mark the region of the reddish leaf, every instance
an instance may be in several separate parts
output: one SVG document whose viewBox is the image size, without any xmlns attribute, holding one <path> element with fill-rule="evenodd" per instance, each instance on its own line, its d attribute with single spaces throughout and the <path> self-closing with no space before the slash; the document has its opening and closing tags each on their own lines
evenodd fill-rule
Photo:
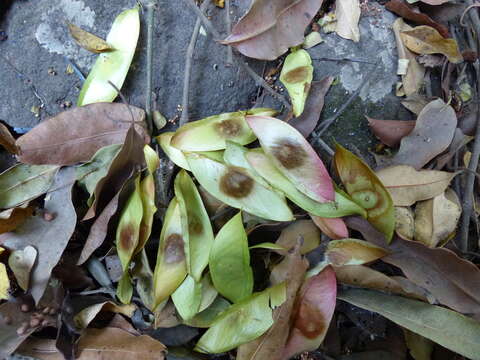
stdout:
<svg viewBox="0 0 480 360">
<path fill-rule="evenodd" d="M 304 110 L 300 116 L 290 121 L 291 125 L 299 131 L 304 137 L 308 137 L 315 128 L 320 117 L 320 115 L 324 105 L 324 98 L 329 89 L 334 78 L 331 75 L 319 81 L 312 81 L 308 97 L 305 104 Z"/>
<path fill-rule="evenodd" d="M 295 355 L 305 351 L 311 351 L 317 349 L 323 341 L 332 318 L 336 303 L 337 284 L 334 270 L 329 266 L 317 275 L 307 279 L 301 289 L 299 295 L 298 305 L 293 316 L 293 327 L 290 332 L 289 338 L 282 357 L 283 360 L 287 360 Z"/>
<path fill-rule="evenodd" d="M 384 6 L 389 10 L 405 19 L 413 22 L 420 25 L 428 25 L 438 30 L 440 34 L 444 37 L 449 37 L 449 33 L 447 27 L 432 20 L 429 16 L 422 13 L 416 11 L 407 3 L 401 0 L 391 0 Z"/>
<path fill-rule="evenodd" d="M 240 53 L 246 56 L 259 59 L 269 60 L 273 60 L 286 52 L 291 47 L 299 45 L 303 42 L 305 29 L 319 10 L 323 0 L 280 0 L 276 1 L 264 0 L 254 0 L 247 14 L 241 18 L 239 22 L 233 27 L 232 32 L 222 43 L 236 47 Z"/>
<path fill-rule="evenodd" d="M 4 147 L 7 151 L 13 154 L 17 154 L 18 153 L 18 149 L 15 140 L 11 134 L 8 129 L 4 124 L 0 123 L 0 145 Z"/>
<path fill-rule="evenodd" d="M 391 147 L 394 147 L 398 145 L 403 137 L 407 136 L 415 127 L 415 121 L 389 120 L 379 120 L 371 118 L 367 116 L 365 117 L 368 119 L 369 125 L 376 137 L 383 143 Z"/>
<path fill-rule="evenodd" d="M 89 161 L 92 156 L 101 148 L 108 145 L 123 143 L 133 120 L 135 123 L 135 127 L 145 142 L 149 143 L 149 138 L 143 126 L 145 114 L 142 109 L 117 103 L 96 103 L 63 112 L 42 122 L 26 134 L 17 139 L 17 145 L 20 151 L 18 157 L 21 162 L 29 164 L 43 164 L 70 165 L 80 162 Z"/>
<path fill-rule="evenodd" d="M 348 238 L 349 235 L 348 230 L 344 222 L 341 218 L 327 218 L 316 216 L 311 215 L 312 220 L 322 232 L 332 239 L 337 239 Z"/>
</svg>

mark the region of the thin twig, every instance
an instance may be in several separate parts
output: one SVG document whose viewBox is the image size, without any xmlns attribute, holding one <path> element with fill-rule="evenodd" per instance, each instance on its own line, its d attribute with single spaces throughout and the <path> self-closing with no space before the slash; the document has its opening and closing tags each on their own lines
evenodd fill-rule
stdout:
<svg viewBox="0 0 480 360">
<path fill-rule="evenodd" d="M 187 49 L 185 61 L 184 80 L 183 84 L 182 107 L 182 111 L 181 116 L 179 122 L 179 127 L 183 125 L 188 122 L 189 118 L 189 92 L 191 73 L 193 57 L 195 47 L 200 29 L 201 24 L 201 20 L 197 17 L 192 35 Z M 203 11 L 207 8 L 209 1 L 205 0 L 202 4 L 200 10 Z"/>
<path fill-rule="evenodd" d="M 312 58 L 312 60 L 317 61 L 322 61 L 341 62 L 347 62 L 362 63 L 374 65 L 376 64 L 375 62 L 371 62 L 366 60 L 357 59 L 347 58 L 334 58 L 321 57 L 317 58 Z"/>
<path fill-rule="evenodd" d="M 225 17 L 226 25 L 228 33 L 231 33 L 231 27 L 230 8 L 230 0 L 225 0 Z M 233 53 L 232 48 L 231 46 L 227 46 L 227 64 L 228 66 L 233 65 Z"/>
<path fill-rule="evenodd" d="M 260 86 L 265 90 L 273 97 L 278 100 L 289 110 L 291 109 L 291 105 L 285 97 L 274 90 L 273 90 L 267 82 L 252 69 L 251 69 L 249 65 L 242 60 L 241 61 L 241 58 L 239 62 L 241 66 L 254 81 L 257 86 Z"/>
<path fill-rule="evenodd" d="M 220 33 L 217 30 L 212 24 L 209 19 L 205 16 L 203 12 L 196 4 L 194 0 L 185 0 L 190 7 L 195 12 L 197 16 L 202 22 L 206 29 L 211 32 L 215 40 L 219 40 L 221 37 Z"/>
<path fill-rule="evenodd" d="M 145 106 L 147 125 L 149 133 L 151 134 L 153 130 L 152 111 L 153 113 L 152 102 L 152 83 L 153 75 L 152 77 L 153 59 L 153 27 L 154 23 L 155 1 L 151 0 L 146 4 L 147 14 L 147 49 L 146 80 L 146 99 Z"/>
<path fill-rule="evenodd" d="M 378 65 L 378 61 L 374 66 L 374 67 L 370 72 L 364 79 L 358 88 L 353 92 L 349 98 L 334 115 L 322 122 L 317 126 L 317 129 L 312 132 L 312 145 L 319 141 L 321 136 L 335 120 L 339 118 L 343 113 L 357 97 L 365 86 L 369 81 L 374 73 Z"/>
</svg>

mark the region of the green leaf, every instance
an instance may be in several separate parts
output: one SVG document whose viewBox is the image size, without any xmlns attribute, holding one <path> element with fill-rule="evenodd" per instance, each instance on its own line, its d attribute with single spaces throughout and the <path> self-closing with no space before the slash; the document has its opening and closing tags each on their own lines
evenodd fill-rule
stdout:
<svg viewBox="0 0 480 360">
<path fill-rule="evenodd" d="M 0 174 L 0 208 L 10 208 L 15 207 L 27 201 L 33 200 L 46 192 L 52 184 L 55 176 L 60 166 L 50 165 L 34 165 L 18 164 L 8 169 Z"/>
<path fill-rule="evenodd" d="M 367 212 L 367 220 L 379 231 L 385 234 L 388 243 L 390 242 L 395 228 L 395 213 L 392 199 L 389 193 L 373 171 L 359 158 L 341 146 L 337 144 L 334 159 L 336 169 L 343 184 L 347 192 L 358 205 L 364 208 Z"/>
<path fill-rule="evenodd" d="M 243 168 L 228 166 L 199 154 L 191 153 L 187 153 L 186 156 L 190 167 L 195 177 L 198 181 L 211 195 L 230 206 L 243 210 L 251 214 L 267 219 L 278 221 L 289 221 L 293 219 L 293 215 L 283 196 L 265 187 L 254 180 Z"/>
<path fill-rule="evenodd" d="M 307 51 L 303 50 L 296 50 L 288 55 L 285 59 L 280 76 L 280 80 L 286 88 L 290 96 L 292 102 L 294 115 L 297 117 L 302 114 L 313 77 L 313 68 L 311 58 Z"/>
<path fill-rule="evenodd" d="M 166 212 L 160 238 L 156 266 L 154 272 L 154 302 L 152 308 L 154 309 L 164 301 L 178 288 L 185 278 L 187 274 L 186 262 L 184 248 L 184 233 L 183 235 L 180 207 L 176 198 L 173 198 Z"/>
<path fill-rule="evenodd" d="M 245 111 L 239 111 L 231 113 L 225 113 L 208 117 L 204 119 L 187 123 L 178 129 L 175 134 L 171 139 L 171 145 L 183 151 L 208 151 L 225 149 L 227 139 L 243 145 L 253 142 L 256 138 L 249 126 L 245 121 L 246 115 L 256 114 L 269 115 L 274 115 L 276 111 L 265 108 L 258 108 Z"/>
<path fill-rule="evenodd" d="M 212 304 L 189 320 L 185 320 L 184 323 L 185 324 L 192 327 L 205 328 L 209 328 L 214 322 L 221 313 L 232 305 L 225 299 L 221 297 L 216 297 Z"/>
<path fill-rule="evenodd" d="M 262 243 L 249 247 L 249 249 L 257 249 L 259 248 L 264 249 L 277 250 L 286 251 L 286 249 L 284 247 L 274 243 L 269 242 L 265 242 L 263 243 Z"/>
<path fill-rule="evenodd" d="M 250 259 L 247 236 L 243 226 L 241 212 L 239 212 L 223 226 L 216 236 L 210 255 L 209 267 L 214 286 L 220 294 L 235 303 L 240 301 L 246 298 L 252 294 L 253 286 L 253 272 L 250 263 Z"/>
<path fill-rule="evenodd" d="M 273 288 L 268 288 L 262 292 L 254 294 L 248 298 L 232 306 L 218 316 L 211 326 L 200 339 L 194 350 L 205 353 L 219 353 L 228 351 L 235 348 L 240 345 L 253 340 L 265 333 L 273 324 L 272 312 L 272 308 L 270 304 Z M 279 298 L 278 289 L 276 286 L 273 292 L 275 298 Z M 284 293 L 286 286 L 282 286 Z"/>
<path fill-rule="evenodd" d="M 356 214 L 366 216 L 365 210 L 352 201 L 340 191 L 335 191 L 335 201 L 321 203 L 314 200 L 299 191 L 291 181 L 279 171 L 266 155 L 262 152 L 257 150 L 251 150 L 246 155 L 246 159 L 256 171 L 260 175 L 275 188 L 283 192 L 287 198 L 306 211 L 314 215 L 324 217 L 339 217 Z"/>
<path fill-rule="evenodd" d="M 174 187 L 176 196 L 180 209 L 185 244 L 185 248 L 187 267 L 188 272 L 196 281 L 200 281 L 203 271 L 208 264 L 209 255 L 214 239 L 214 235 L 208 214 L 202 201 L 202 199 L 192 179 L 185 170 L 181 170 L 176 177 Z"/>
<path fill-rule="evenodd" d="M 119 282 L 117 287 L 116 294 L 119 300 L 124 304 L 130 304 L 133 293 L 133 287 L 130 275 L 129 276 L 128 270 L 125 270 Z"/>
<path fill-rule="evenodd" d="M 184 170 L 190 171 L 188 163 L 182 151 L 171 145 L 171 139 L 175 133 L 173 132 L 165 132 L 156 137 L 156 138 L 162 149 L 172 162 L 181 168 L 186 169 Z"/>
<path fill-rule="evenodd" d="M 116 50 L 109 52 L 100 54 L 97 59 L 86 80 L 83 86 L 78 99 L 77 106 L 81 106 L 92 103 L 99 102 L 111 102 L 117 97 L 117 91 L 108 82 L 112 82 L 119 89 L 122 87 L 135 52 L 140 29 L 139 12 L 139 8 L 135 7 L 124 11 L 117 16 L 105 41 Z"/>
<path fill-rule="evenodd" d="M 384 294 L 380 292 L 358 289 L 350 289 L 339 292 L 338 298 L 358 307 L 375 312 L 383 316 L 397 324 L 409 330 L 433 341 L 444 347 L 471 359 L 479 359 L 480 349 L 480 323 L 461 314 L 445 308 L 398 296 Z"/>
<path fill-rule="evenodd" d="M 183 320 L 188 320 L 195 316 L 199 311 L 202 299 L 202 285 L 200 282 L 196 282 L 192 276 L 187 276 L 183 282 L 176 290 L 172 295 L 172 299 L 176 309 L 179 314 Z"/>
</svg>

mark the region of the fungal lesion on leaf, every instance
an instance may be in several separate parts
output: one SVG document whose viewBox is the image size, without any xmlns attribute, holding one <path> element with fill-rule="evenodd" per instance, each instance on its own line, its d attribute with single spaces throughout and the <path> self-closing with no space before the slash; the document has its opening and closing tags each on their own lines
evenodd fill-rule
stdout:
<svg viewBox="0 0 480 360">
<path fill-rule="evenodd" d="M 189 233 L 192 234 L 198 235 L 202 233 L 203 231 L 203 225 L 197 215 L 189 211 L 188 216 L 188 225 Z"/>
<path fill-rule="evenodd" d="M 308 157 L 308 155 L 302 146 L 298 143 L 287 138 L 278 140 L 272 147 L 271 150 L 274 157 L 287 169 L 293 169 L 302 166 L 305 162 Z"/>
<path fill-rule="evenodd" d="M 233 138 L 238 136 L 241 134 L 242 130 L 242 122 L 241 124 L 242 119 L 238 117 L 233 117 L 221 121 L 215 124 L 215 128 L 219 135 L 227 139 Z"/>
<path fill-rule="evenodd" d="M 308 66 L 301 66 L 288 71 L 283 77 L 283 81 L 290 83 L 296 83 L 305 81 L 308 77 L 310 72 L 310 67 Z"/>
<path fill-rule="evenodd" d="M 308 301 L 304 300 L 300 305 L 298 311 L 295 323 L 295 327 L 308 339 L 314 339 L 324 332 L 326 324 L 322 314 L 317 310 L 315 305 L 309 303 Z"/>
<path fill-rule="evenodd" d="M 177 263 L 182 261 L 185 259 L 184 246 L 184 241 L 182 235 L 177 233 L 173 233 L 168 236 L 165 242 L 164 254 L 165 262 L 168 264 Z"/>
<path fill-rule="evenodd" d="M 237 198 L 243 198 L 248 196 L 252 192 L 254 185 L 254 180 L 247 174 L 241 169 L 236 167 L 229 167 L 227 172 L 220 178 L 220 190 L 225 194 L 232 197 Z"/>
<path fill-rule="evenodd" d="M 122 228 L 120 234 L 120 241 L 119 243 L 121 248 L 125 250 L 130 250 L 136 245 L 134 239 L 135 235 L 135 231 L 132 225 L 128 224 Z"/>
</svg>

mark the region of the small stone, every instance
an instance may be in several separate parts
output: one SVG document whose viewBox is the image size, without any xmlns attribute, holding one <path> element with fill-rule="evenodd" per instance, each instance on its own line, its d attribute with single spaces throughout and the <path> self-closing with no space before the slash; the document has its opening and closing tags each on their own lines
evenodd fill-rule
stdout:
<svg viewBox="0 0 480 360">
<path fill-rule="evenodd" d="M 55 219 L 56 215 L 53 213 L 48 212 L 44 212 L 43 215 L 43 219 L 46 221 L 51 221 Z"/>
<path fill-rule="evenodd" d="M 22 312 L 29 312 L 31 309 L 29 305 L 27 304 L 22 304 L 20 308 Z"/>
<path fill-rule="evenodd" d="M 48 74 L 52 76 L 58 75 L 57 74 L 57 73 L 54 68 L 50 67 L 48 70 Z"/>
</svg>

